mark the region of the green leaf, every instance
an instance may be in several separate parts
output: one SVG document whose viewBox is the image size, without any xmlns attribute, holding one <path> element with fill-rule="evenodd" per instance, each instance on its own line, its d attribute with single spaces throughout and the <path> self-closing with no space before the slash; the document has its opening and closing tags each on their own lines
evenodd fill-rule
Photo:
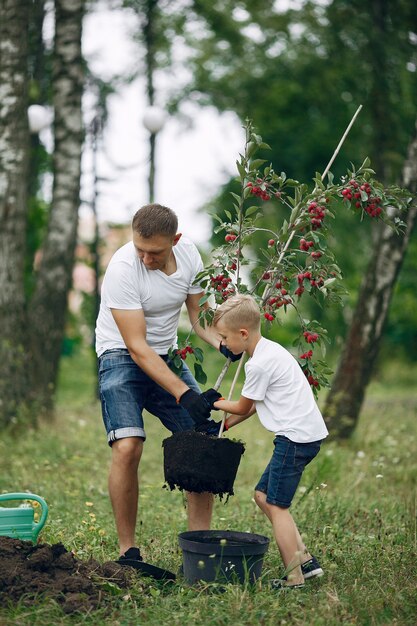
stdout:
<svg viewBox="0 0 417 626">
<path fill-rule="evenodd" d="M 230 211 L 226 210 L 224 212 L 229 219 L 231 222 L 232 220 L 232 216 Z"/>
<path fill-rule="evenodd" d="M 194 347 L 194 353 L 195 357 L 198 362 L 202 363 L 204 359 L 204 354 L 201 348 L 196 347 L 195 349 Z"/>
<path fill-rule="evenodd" d="M 265 159 L 256 159 L 250 162 L 252 163 L 250 165 L 252 170 L 253 169 L 257 169 L 261 167 L 266 161 Z"/>
<path fill-rule="evenodd" d="M 370 161 L 369 157 L 366 157 L 361 166 L 359 169 L 362 170 L 369 167 L 371 162 Z"/>
<path fill-rule="evenodd" d="M 206 384 L 207 380 L 207 376 L 203 369 L 199 363 L 195 363 L 194 366 L 194 372 L 196 381 L 201 384 Z"/>
<path fill-rule="evenodd" d="M 299 206 L 295 206 L 291 213 L 290 218 L 290 223 L 294 223 L 297 218 L 299 214 L 300 210 Z"/>
<path fill-rule="evenodd" d="M 242 181 L 244 179 L 246 175 L 246 171 L 244 166 L 238 161 L 236 161 L 236 165 L 241 179 Z"/>
<path fill-rule="evenodd" d="M 248 158 L 252 157 L 257 150 L 258 148 L 257 144 L 253 141 L 249 141 L 246 148 L 246 153 Z"/>
<path fill-rule="evenodd" d="M 199 301 L 199 305 L 200 307 L 204 305 L 209 299 L 210 298 L 210 294 L 205 294 Z"/>
<path fill-rule="evenodd" d="M 250 207 L 245 211 L 245 216 L 249 216 L 258 211 L 260 207 L 255 205 L 254 205 Z"/>
</svg>

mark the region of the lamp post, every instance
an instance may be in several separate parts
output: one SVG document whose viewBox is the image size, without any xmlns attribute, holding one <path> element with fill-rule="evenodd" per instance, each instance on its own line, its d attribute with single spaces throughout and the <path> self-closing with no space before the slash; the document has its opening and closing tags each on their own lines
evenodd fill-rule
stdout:
<svg viewBox="0 0 417 626">
<path fill-rule="evenodd" d="M 53 115 L 51 111 L 48 107 L 41 105 L 30 105 L 28 108 L 28 115 L 29 129 L 31 134 L 38 134 L 50 125 L 53 119 Z"/>
<path fill-rule="evenodd" d="M 159 107 L 153 105 L 146 108 L 143 118 L 143 125 L 149 132 L 149 144 L 150 148 L 149 157 L 149 175 L 148 179 L 149 187 L 149 201 L 151 204 L 154 200 L 155 172 L 155 153 L 156 135 L 164 127 L 166 116 L 165 111 Z"/>
</svg>

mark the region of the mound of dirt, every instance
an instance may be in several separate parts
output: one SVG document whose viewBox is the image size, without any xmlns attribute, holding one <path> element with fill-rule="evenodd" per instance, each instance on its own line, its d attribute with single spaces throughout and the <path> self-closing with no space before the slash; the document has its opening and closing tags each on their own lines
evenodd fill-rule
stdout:
<svg viewBox="0 0 417 626">
<path fill-rule="evenodd" d="M 106 589 L 106 584 L 112 583 L 122 589 L 128 587 L 135 575 L 131 568 L 122 567 L 112 561 L 101 564 L 92 559 L 85 561 L 79 560 L 60 543 L 52 545 L 42 543 L 35 545 L 30 542 L 6 537 L 0 537 L 0 605 L 21 600 L 31 602 L 34 596 L 41 594 L 57 601 L 66 613 L 95 609 L 109 593 Z"/>
</svg>

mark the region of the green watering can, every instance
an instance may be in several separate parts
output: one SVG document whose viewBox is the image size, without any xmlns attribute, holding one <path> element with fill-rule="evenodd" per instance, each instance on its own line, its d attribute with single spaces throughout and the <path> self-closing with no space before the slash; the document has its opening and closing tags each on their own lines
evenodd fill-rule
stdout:
<svg viewBox="0 0 417 626">
<path fill-rule="evenodd" d="M 48 513 L 48 507 L 44 499 L 37 495 L 28 493 L 7 493 L 5 494 L 0 494 L 0 536 L 5 536 L 36 542 L 39 533 L 43 527 L 46 521 Z M 1 506 L 1 502 L 11 500 L 33 500 L 39 502 L 41 506 L 41 515 L 38 522 L 34 522 L 34 509 L 28 504 L 23 504 L 18 507 L 8 508 Z"/>
</svg>

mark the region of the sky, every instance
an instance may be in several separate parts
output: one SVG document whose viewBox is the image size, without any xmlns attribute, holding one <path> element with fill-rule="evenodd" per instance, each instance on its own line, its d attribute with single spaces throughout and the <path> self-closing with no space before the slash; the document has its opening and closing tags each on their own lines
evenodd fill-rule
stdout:
<svg viewBox="0 0 417 626">
<path fill-rule="evenodd" d="M 201 108 L 190 104 L 187 108 L 188 125 L 178 119 L 167 117 L 164 127 L 157 135 L 155 201 L 168 206 L 178 214 L 181 232 L 189 236 L 198 244 L 205 244 L 210 236 L 211 220 L 200 208 L 219 191 L 221 185 L 236 173 L 235 162 L 244 145 L 244 132 L 236 115 L 232 112 L 219 113 L 213 108 Z M 137 80 L 109 99 L 109 119 L 104 138 L 104 149 L 98 157 L 98 175 L 108 180 L 101 183 L 98 204 L 99 220 L 128 223 L 137 209 L 148 202 L 149 134 L 143 125 L 143 116 L 146 109 L 145 81 Z M 113 11 L 104 7 L 86 16 L 84 24 L 83 52 L 94 72 L 105 78 L 128 71 L 137 55 L 137 48 L 130 40 L 129 33 L 131 14 L 121 11 Z M 87 147 L 83 162 L 82 198 L 88 202 L 92 196 L 91 173 L 91 152 Z M 81 213 L 87 220 L 89 211 L 86 204 Z M 86 97 L 86 115 L 92 114 L 87 110 L 92 104 Z"/>
</svg>

